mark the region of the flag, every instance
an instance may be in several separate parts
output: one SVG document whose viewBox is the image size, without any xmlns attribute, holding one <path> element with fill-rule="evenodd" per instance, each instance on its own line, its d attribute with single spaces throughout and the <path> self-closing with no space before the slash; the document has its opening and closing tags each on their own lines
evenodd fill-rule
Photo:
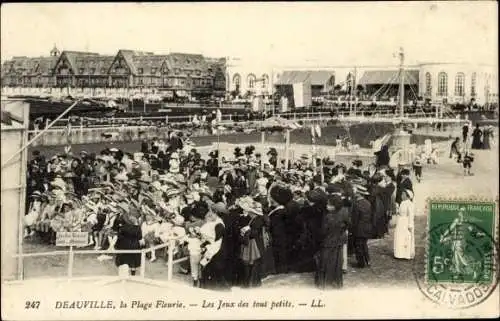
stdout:
<svg viewBox="0 0 500 321">
<path fill-rule="evenodd" d="M 69 136 L 70 136 L 72 128 L 71 121 L 70 123 L 69 119 L 66 127 L 66 135 Z"/>
<path fill-rule="evenodd" d="M 217 109 L 216 114 L 216 118 L 217 122 L 221 122 L 222 120 L 222 114 L 220 110 L 221 109 Z"/>
<path fill-rule="evenodd" d="M 316 136 L 319 138 L 320 136 L 321 138 L 321 128 L 318 123 L 315 127 Z"/>
<path fill-rule="evenodd" d="M 311 134 L 312 138 L 315 138 L 316 134 L 315 129 L 313 124 L 311 127 Z"/>
</svg>

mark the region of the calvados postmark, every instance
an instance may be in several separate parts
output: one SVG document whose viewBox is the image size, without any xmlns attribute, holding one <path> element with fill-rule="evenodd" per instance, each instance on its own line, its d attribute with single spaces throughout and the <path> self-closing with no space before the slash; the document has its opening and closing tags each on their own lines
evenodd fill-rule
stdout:
<svg viewBox="0 0 500 321">
<path fill-rule="evenodd" d="M 416 264 L 415 269 L 417 282 L 420 289 L 426 297 L 437 304 L 457 309 L 469 308 L 485 301 L 494 291 L 498 283 L 498 263 L 497 222 L 497 203 L 493 201 L 471 200 L 448 200 L 429 200 L 428 207 L 428 219 L 425 260 Z"/>
</svg>

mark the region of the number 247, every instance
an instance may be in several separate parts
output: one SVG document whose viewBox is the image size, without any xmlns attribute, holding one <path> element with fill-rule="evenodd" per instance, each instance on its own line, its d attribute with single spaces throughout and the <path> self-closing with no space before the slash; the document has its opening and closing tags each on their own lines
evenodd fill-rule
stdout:
<svg viewBox="0 0 500 321">
<path fill-rule="evenodd" d="M 40 306 L 40 301 L 26 301 L 25 304 L 25 309 L 38 309 Z"/>
</svg>

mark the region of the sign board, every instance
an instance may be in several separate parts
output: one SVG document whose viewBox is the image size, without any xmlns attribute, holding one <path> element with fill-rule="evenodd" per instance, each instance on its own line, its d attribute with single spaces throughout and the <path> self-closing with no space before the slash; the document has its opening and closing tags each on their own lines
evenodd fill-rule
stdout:
<svg viewBox="0 0 500 321">
<path fill-rule="evenodd" d="M 88 245 L 88 232 L 57 232 L 56 235 L 56 246 L 84 246 Z"/>
</svg>

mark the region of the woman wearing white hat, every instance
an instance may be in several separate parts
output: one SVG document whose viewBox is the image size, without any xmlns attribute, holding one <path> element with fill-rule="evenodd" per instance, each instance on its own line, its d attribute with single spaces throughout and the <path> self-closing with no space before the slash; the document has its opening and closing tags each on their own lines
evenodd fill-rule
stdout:
<svg viewBox="0 0 500 321">
<path fill-rule="evenodd" d="M 413 200 L 413 192 L 410 190 L 405 190 L 402 194 L 402 200 L 399 209 L 394 236 L 394 257 L 400 259 L 413 259 L 415 254 L 414 220 L 415 210 Z"/>
</svg>

